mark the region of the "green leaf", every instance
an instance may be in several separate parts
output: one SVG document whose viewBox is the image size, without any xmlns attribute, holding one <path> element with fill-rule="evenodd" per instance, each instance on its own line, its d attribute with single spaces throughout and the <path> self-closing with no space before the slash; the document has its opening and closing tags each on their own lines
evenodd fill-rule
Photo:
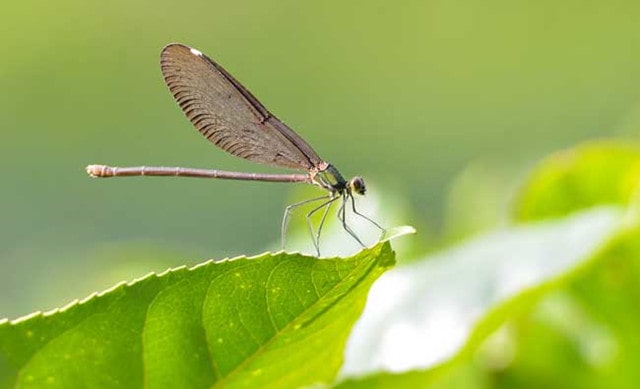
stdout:
<svg viewBox="0 0 640 389">
<path fill-rule="evenodd" d="M 521 301 L 504 311 L 492 311 L 496 306 L 500 306 L 533 286 L 542 284 L 571 270 L 588 258 L 617 231 L 622 215 L 616 208 L 600 208 L 564 219 L 519 226 L 484 235 L 459 246 L 410 264 L 398 267 L 384 275 L 372 288 L 367 305 L 349 340 L 344 366 L 341 375 L 347 379 L 385 371 L 406 372 L 416 369 L 425 369 L 446 361 L 455 355 L 460 359 L 467 358 L 504 320 L 504 316 L 522 307 L 531 307 L 531 301 Z"/>
<path fill-rule="evenodd" d="M 413 307 L 433 305 L 434 296 L 443 303 L 438 306 L 450 309 L 461 297 L 473 295 L 477 302 L 457 311 L 477 314 L 477 320 L 467 326 L 461 341 L 453 345 L 442 338 L 453 332 L 446 327 L 421 327 L 436 340 L 418 347 L 413 366 L 390 373 L 370 368 L 370 376 L 344 381 L 339 388 L 379 388 L 397 386 L 421 388 L 480 387 L 569 387 L 591 388 L 635 387 L 640 377 L 637 367 L 640 363 L 640 342 L 636 332 L 640 325 L 640 316 L 637 311 L 640 276 L 640 219 L 637 213 L 640 158 L 640 147 L 610 142 L 583 146 L 548 158 L 536 169 L 522 191 L 517 209 L 519 219 L 527 221 L 563 217 L 559 219 L 520 225 L 512 230 L 531 235 L 528 245 L 514 245 L 511 238 L 494 240 L 493 251 L 476 244 L 475 250 L 466 250 L 474 241 L 448 251 L 464 258 L 465 265 L 447 272 L 434 268 L 431 276 L 452 287 L 433 290 L 433 285 L 421 289 L 423 300 L 414 292 L 405 293 L 403 300 L 414 299 Z M 509 263 L 516 265 L 537 252 L 539 259 L 525 271 L 504 271 L 505 281 L 515 281 L 523 275 L 529 282 L 498 299 L 500 285 L 490 278 L 481 280 L 487 269 L 500 274 L 500 266 Z M 370 298 L 374 299 L 388 278 L 403 268 L 388 273 L 372 290 Z M 395 344 L 385 333 L 378 333 L 379 344 Z M 539 227 L 550 229 L 546 240 L 533 231 Z M 406 311 L 388 311 L 388 316 L 412 317 Z M 443 346 L 447 352 L 437 359 L 426 360 Z M 455 318 L 447 323 L 455 331 L 464 322 Z M 418 315 L 424 320 L 438 321 L 435 313 Z M 505 262 L 501 265 L 490 258 L 500 255 L 501 246 Z M 369 348 L 371 359 L 380 361 L 375 349 Z M 437 261 L 443 254 L 427 258 L 427 263 Z M 593 208 L 603 204 L 614 204 L 618 206 Z M 493 297 L 487 305 L 476 303 Z M 445 321 L 452 316 L 441 315 L 440 321 Z M 455 255 L 449 255 L 449 262 L 457 260 Z M 367 319 L 368 304 L 362 322 Z M 421 338 L 414 336 L 416 345 Z M 357 326 L 353 338 L 359 333 Z"/>
<path fill-rule="evenodd" d="M 519 312 L 509 318 L 511 347 L 514 351 L 510 363 L 503 371 L 501 380 L 505 386 L 526 382 L 532 387 L 623 388 L 636 388 L 640 379 L 640 338 L 637 333 L 640 326 L 640 313 L 638 309 L 640 277 L 640 224 L 630 228 L 625 228 L 601 250 L 578 272 L 573 273 L 555 285 L 533 309 Z"/>
<path fill-rule="evenodd" d="M 524 326 L 518 346 L 498 341 L 489 357 L 479 363 L 474 357 L 487 346 L 487 340 L 508 322 L 532 315 L 530 311 L 551 295 L 574 284 L 581 285 L 580 293 L 588 293 L 594 302 L 598 300 L 605 313 L 610 311 L 612 298 L 620 305 L 614 326 L 624 328 L 621 339 L 633 338 L 640 323 L 636 315 L 624 314 L 637 300 L 638 259 L 640 255 L 640 228 L 631 233 L 619 223 L 623 214 L 611 208 L 601 208 L 558 220 L 517 227 L 506 232 L 489 234 L 420 262 L 397 268 L 387 274 L 372 288 L 367 306 L 349 341 L 343 375 L 347 379 L 336 387 L 346 389 L 361 388 L 409 387 L 413 388 L 488 387 L 492 379 L 491 364 L 501 365 L 510 358 L 510 350 L 531 347 L 520 353 L 528 361 L 551 362 L 536 371 L 525 365 L 519 373 L 522 380 L 550 373 L 552 362 L 561 360 L 560 351 L 573 356 L 565 344 L 549 343 L 551 338 L 532 334 L 530 327 Z M 625 354 L 617 359 L 621 365 L 629 354 L 640 357 L 640 342 L 624 341 Z M 635 290 L 620 291 L 614 298 L 609 293 L 612 284 L 634 285 Z M 565 373 L 560 363 L 554 371 L 557 379 L 551 387 L 560 387 Z M 594 292 L 586 275 L 599 276 L 601 285 Z M 633 377 L 636 369 L 618 372 Z M 625 262 L 633 257 L 637 259 L 621 268 L 620 261 Z M 541 380 L 531 387 L 539 387 L 547 381 Z M 608 262 L 609 270 L 601 268 Z M 586 371 L 586 362 L 580 368 Z"/>
<path fill-rule="evenodd" d="M 210 261 L 190 269 L 177 268 L 158 275 L 152 274 L 128 284 L 123 283 L 109 290 L 55 311 L 35 314 L 17 320 L 0 322 L 0 382 L 3 386 L 34 387 L 231 387 L 287 388 L 332 381 L 342 363 L 343 348 L 352 326 L 361 313 L 370 286 L 381 274 L 396 262 L 388 241 L 384 241 L 349 258 L 319 259 L 298 254 L 267 254 L 251 258 L 242 257 L 218 262 Z M 389 239 L 411 231 L 404 229 L 395 232 Z"/>
<path fill-rule="evenodd" d="M 613 142 L 590 143 L 552 155 L 542 162 L 536 167 L 523 187 L 516 205 L 515 216 L 518 220 L 526 221 L 563 216 L 576 211 L 594 206 L 607 204 L 627 206 L 637 194 L 640 181 L 640 144 Z"/>
</svg>

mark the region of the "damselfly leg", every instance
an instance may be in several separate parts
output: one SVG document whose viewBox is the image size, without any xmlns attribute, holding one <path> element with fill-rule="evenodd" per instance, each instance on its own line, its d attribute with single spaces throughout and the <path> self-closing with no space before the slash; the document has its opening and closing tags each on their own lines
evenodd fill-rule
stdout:
<svg viewBox="0 0 640 389">
<path fill-rule="evenodd" d="M 286 232 L 288 224 L 289 217 L 292 210 L 297 207 L 310 203 L 323 200 L 329 199 L 333 196 L 330 194 L 328 195 L 322 196 L 297 202 L 286 207 L 285 210 L 281 226 L 281 246 L 283 250 L 285 248 L 285 244 Z"/>
<path fill-rule="evenodd" d="M 386 230 L 376 222 L 370 218 L 361 213 L 356 210 L 355 201 L 354 197 L 353 196 L 349 196 L 351 201 L 352 209 L 353 213 L 368 221 L 375 226 L 381 231 L 381 234 L 380 239 L 381 239 L 385 236 L 386 232 Z"/>
<path fill-rule="evenodd" d="M 333 204 L 339 197 L 335 197 L 334 194 L 330 194 L 330 199 L 314 209 L 307 213 L 306 218 L 309 230 L 318 256 L 320 256 L 320 236 L 325 220 L 330 208 Z M 314 239 L 314 235 L 313 224 L 311 218 L 314 214 L 322 208 L 325 208 L 317 231 Z"/>
</svg>

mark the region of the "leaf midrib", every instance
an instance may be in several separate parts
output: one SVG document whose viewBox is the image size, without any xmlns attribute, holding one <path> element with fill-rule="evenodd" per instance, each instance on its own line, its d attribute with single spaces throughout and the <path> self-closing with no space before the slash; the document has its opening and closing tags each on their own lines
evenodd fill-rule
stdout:
<svg viewBox="0 0 640 389">
<path fill-rule="evenodd" d="M 307 307 L 294 319 L 287 324 L 280 330 L 276 331 L 269 339 L 261 345 L 250 355 L 243 361 L 231 370 L 226 376 L 222 377 L 211 386 L 212 389 L 217 388 L 221 388 L 222 385 L 244 368 L 259 357 L 266 348 L 277 339 L 279 335 L 285 332 L 295 323 L 322 300 L 320 297 L 318 300 Z M 376 260 L 374 259 L 370 262 L 364 260 L 362 264 L 355 267 L 341 280 L 326 292 L 323 296 L 327 296 L 338 287 L 342 285 L 349 279 L 352 274 L 367 264 L 374 264 Z"/>
</svg>

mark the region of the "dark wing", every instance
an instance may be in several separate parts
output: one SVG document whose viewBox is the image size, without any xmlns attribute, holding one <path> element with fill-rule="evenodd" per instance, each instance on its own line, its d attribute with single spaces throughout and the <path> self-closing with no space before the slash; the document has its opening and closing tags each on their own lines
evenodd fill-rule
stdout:
<svg viewBox="0 0 640 389">
<path fill-rule="evenodd" d="M 301 170 L 306 170 L 319 165 L 322 161 L 312 148 L 300 137 L 275 117 L 246 89 L 219 65 L 198 51 L 181 44 L 169 44 L 163 48 L 161 55 L 161 68 L 164 79 L 174 97 L 191 122 L 206 138 L 225 151 L 242 158 L 264 164 Z"/>
</svg>

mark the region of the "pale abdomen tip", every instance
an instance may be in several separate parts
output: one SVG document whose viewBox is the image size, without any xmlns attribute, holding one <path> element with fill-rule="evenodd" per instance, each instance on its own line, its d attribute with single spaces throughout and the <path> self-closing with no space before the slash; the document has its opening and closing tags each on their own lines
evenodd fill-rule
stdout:
<svg viewBox="0 0 640 389">
<path fill-rule="evenodd" d="M 108 177 L 112 176 L 111 169 L 110 167 L 103 165 L 88 165 L 86 168 L 86 172 L 87 172 L 89 176 L 96 178 L 97 177 Z"/>
</svg>

